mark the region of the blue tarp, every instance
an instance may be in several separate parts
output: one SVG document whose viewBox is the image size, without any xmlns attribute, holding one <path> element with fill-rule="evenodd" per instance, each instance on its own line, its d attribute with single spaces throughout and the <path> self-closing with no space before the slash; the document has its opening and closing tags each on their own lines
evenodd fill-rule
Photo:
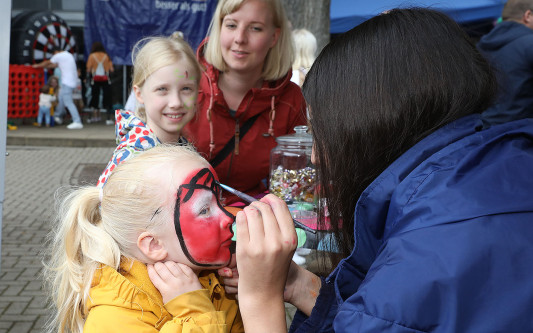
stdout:
<svg viewBox="0 0 533 333">
<path fill-rule="evenodd" d="M 331 0 L 331 8 L 330 17 L 331 21 L 330 30 L 332 34 L 345 32 L 359 24 L 373 17 L 386 10 L 394 8 L 419 7 L 428 7 L 445 13 L 460 23 L 466 23 L 493 19 L 497 19 L 500 15 L 504 5 L 507 0 L 456 0 L 454 1 L 448 0 L 357 0 Z"/>
<path fill-rule="evenodd" d="M 169 35 L 176 31 L 182 31 L 194 50 L 206 35 L 209 24 L 217 4 L 217 0 L 86 0 L 85 7 L 85 27 L 84 31 L 85 53 L 86 59 L 93 42 L 98 41 L 102 42 L 115 65 L 131 65 L 131 51 L 134 44 L 143 37 L 158 35 Z"/>
</svg>

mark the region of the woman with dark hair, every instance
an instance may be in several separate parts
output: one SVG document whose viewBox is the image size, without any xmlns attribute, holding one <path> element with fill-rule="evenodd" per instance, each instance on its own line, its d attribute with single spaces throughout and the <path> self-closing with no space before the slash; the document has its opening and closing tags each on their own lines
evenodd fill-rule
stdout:
<svg viewBox="0 0 533 333">
<path fill-rule="evenodd" d="M 237 214 L 237 256 L 239 300 L 246 331 L 260 332 L 284 325 L 283 300 L 293 304 L 299 309 L 290 327 L 293 332 L 532 332 L 533 284 L 531 278 L 533 255 L 533 120 L 521 120 L 484 129 L 479 114 L 490 105 L 497 87 L 490 67 L 458 25 L 442 13 L 425 9 L 396 9 L 371 19 L 337 38 L 322 51 L 307 76 L 302 90 L 310 108 L 310 123 L 314 139 L 313 156 L 331 223 L 335 228 L 335 248 L 345 257 L 327 278 L 321 278 L 289 261 L 295 248 L 289 215 L 284 204 L 269 197 Z"/>
<path fill-rule="evenodd" d="M 102 105 L 106 110 L 107 117 L 106 124 L 111 125 L 115 123 L 111 118 L 112 114 L 113 116 L 111 93 L 111 84 L 109 76 L 109 73 L 114 71 L 113 64 L 102 43 L 97 41 L 92 44 L 91 51 L 89 55 L 86 67 L 87 72 L 90 76 L 91 90 L 91 99 L 89 104 L 93 111 L 93 115 L 89 122 L 98 122 L 101 120 L 100 115 L 99 100 L 100 102 L 100 93 L 102 93 Z"/>
</svg>

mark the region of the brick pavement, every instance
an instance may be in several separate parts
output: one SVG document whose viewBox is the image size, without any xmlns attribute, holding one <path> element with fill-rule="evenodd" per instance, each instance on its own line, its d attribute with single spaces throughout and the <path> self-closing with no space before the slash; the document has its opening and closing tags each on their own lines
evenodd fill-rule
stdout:
<svg viewBox="0 0 533 333">
<path fill-rule="evenodd" d="M 53 214 L 54 191 L 61 186 L 83 182 L 93 179 L 95 183 L 98 170 L 102 170 L 111 156 L 113 148 L 81 148 L 47 147 L 7 146 L 8 155 L 6 159 L 5 188 L 5 198 L 2 224 L 2 244 L 0 276 L 0 333 L 35 333 L 43 331 L 43 326 L 49 315 L 45 305 L 45 297 L 42 289 L 40 276 L 42 265 L 42 257 L 44 240 L 49 230 L 49 222 Z"/>
</svg>

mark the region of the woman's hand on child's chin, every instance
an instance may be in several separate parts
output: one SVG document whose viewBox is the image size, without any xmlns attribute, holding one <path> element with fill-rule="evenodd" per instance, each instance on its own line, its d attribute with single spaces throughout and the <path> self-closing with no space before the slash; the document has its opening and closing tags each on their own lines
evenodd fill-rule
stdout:
<svg viewBox="0 0 533 333">
<path fill-rule="evenodd" d="M 149 278 L 157 289 L 158 289 L 162 296 L 165 304 L 174 298 L 180 295 L 191 291 L 198 290 L 203 288 L 195 272 L 189 267 L 183 264 L 170 261 L 163 262 L 158 262 L 154 264 L 148 264 L 147 266 Z"/>
</svg>

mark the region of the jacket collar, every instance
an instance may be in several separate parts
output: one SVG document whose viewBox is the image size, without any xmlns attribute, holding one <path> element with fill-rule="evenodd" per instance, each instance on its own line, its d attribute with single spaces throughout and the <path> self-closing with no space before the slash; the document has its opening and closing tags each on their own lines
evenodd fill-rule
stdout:
<svg viewBox="0 0 533 333">
<path fill-rule="evenodd" d="M 261 88 L 252 88 L 244 98 L 243 102 L 237 111 L 237 116 L 238 118 L 240 113 L 245 111 L 245 107 L 248 103 L 244 102 L 248 99 L 253 98 L 255 103 L 265 102 L 269 106 L 272 96 L 274 96 L 276 100 L 285 90 L 286 86 L 290 84 L 290 81 L 292 74 L 291 68 L 284 77 L 274 81 L 264 81 Z M 204 57 L 204 50 L 209 38 L 206 38 L 200 45 L 197 51 L 197 57 L 203 68 L 205 68 L 204 75 L 208 81 L 210 98 L 214 99 L 213 103 L 222 105 L 227 108 L 226 102 L 224 100 L 223 95 L 218 86 L 218 82 L 220 71 L 206 61 Z M 261 112 L 262 108 L 254 108 L 254 110 L 251 109 L 246 111 L 246 118 L 249 118 L 255 115 L 253 111 Z"/>
</svg>

